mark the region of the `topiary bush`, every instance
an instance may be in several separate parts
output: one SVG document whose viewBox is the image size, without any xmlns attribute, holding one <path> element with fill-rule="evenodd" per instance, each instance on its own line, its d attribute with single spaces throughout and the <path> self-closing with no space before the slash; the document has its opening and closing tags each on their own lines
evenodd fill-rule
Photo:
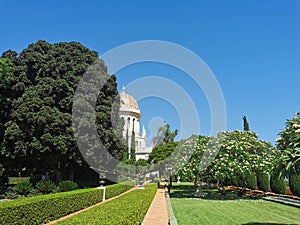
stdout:
<svg viewBox="0 0 300 225">
<path fill-rule="evenodd" d="M 18 194 L 27 196 L 31 191 L 32 191 L 33 187 L 30 181 L 28 180 L 26 181 L 22 181 L 16 184 L 18 185 L 15 186 L 15 190 Z"/>
<path fill-rule="evenodd" d="M 256 175 L 254 174 L 250 174 L 246 176 L 246 187 L 251 189 L 252 190 L 256 190 L 257 188 L 257 182 Z"/>
<path fill-rule="evenodd" d="M 54 183 L 50 180 L 45 181 L 43 180 L 39 181 L 36 185 L 36 188 L 41 192 L 44 194 L 47 194 L 52 192 L 56 187 Z"/>
<path fill-rule="evenodd" d="M 279 194 L 285 194 L 286 192 L 286 184 L 284 180 L 284 177 L 282 176 L 278 177 L 280 176 L 277 174 L 272 174 L 270 178 L 270 187 L 273 192 Z"/>
<path fill-rule="evenodd" d="M 236 186 L 237 188 L 239 186 L 238 179 L 237 177 L 232 177 L 231 180 L 232 185 Z"/>
<path fill-rule="evenodd" d="M 265 192 L 268 192 L 270 187 L 270 184 L 269 175 L 265 173 L 258 173 L 257 176 L 257 185 L 259 189 Z"/>
<path fill-rule="evenodd" d="M 60 182 L 58 185 L 59 190 L 62 192 L 64 192 L 78 189 L 78 184 L 70 180 L 67 180 Z"/>
<path fill-rule="evenodd" d="M 292 193 L 297 196 L 300 196 L 300 174 L 294 174 L 296 173 L 292 174 L 289 177 L 289 186 Z"/>
<path fill-rule="evenodd" d="M 238 187 L 244 187 L 244 183 L 243 182 L 240 178 L 236 178 L 238 179 Z"/>
</svg>

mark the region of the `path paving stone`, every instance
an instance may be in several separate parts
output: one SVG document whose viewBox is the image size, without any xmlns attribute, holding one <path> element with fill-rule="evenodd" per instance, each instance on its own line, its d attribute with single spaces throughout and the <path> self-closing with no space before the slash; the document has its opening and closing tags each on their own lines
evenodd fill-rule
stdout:
<svg viewBox="0 0 300 225">
<path fill-rule="evenodd" d="M 168 217 L 168 211 L 166 197 L 165 188 L 164 190 L 163 185 L 160 185 L 160 187 L 157 191 L 157 192 L 152 202 L 144 219 L 142 225 L 168 225 L 169 220 Z"/>
</svg>

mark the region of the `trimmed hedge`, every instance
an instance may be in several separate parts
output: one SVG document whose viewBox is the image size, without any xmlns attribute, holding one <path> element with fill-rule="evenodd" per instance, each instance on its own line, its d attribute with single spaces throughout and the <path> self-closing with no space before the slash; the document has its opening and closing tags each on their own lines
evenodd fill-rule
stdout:
<svg viewBox="0 0 300 225">
<path fill-rule="evenodd" d="M 10 201 L 4 202 L 0 204 L 0 225 L 15 224 L 41 224 L 49 222 L 71 213 L 82 209 L 95 204 L 102 201 L 102 195 L 103 193 L 101 189 L 93 188 L 84 189 L 67 192 L 58 193 L 45 195 L 26 198 Z M 106 187 L 107 198 L 112 197 L 130 189 L 133 186 L 121 184 L 117 184 Z"/>
<path fill-rule="evenodd" d="M 247 176 L 246 179 L 246 187 L 251 189 L 252 190 L 256 190 L 257 188 L 257 183 L 256 174 L 251 174 Z"/>
<path fill-rule="evenodd" d="M 300 196 L 300 174 L 291 174 L 289 177 L 289 186 L 292 193 L 297 196 Z"/>
<path fill-rule="evenodd" d="M 265 192 L 268 192 L 270 187 L 270 184 L 269 175 L 265 173 L 258 173 L 257 176 L 257 185 L 259 189 Z"/>
<path fill-rule="evenodd" d="M 58 223 L 59 225 L 70 224 L 87 224 L 116 225 L 136 225 L 141 224 L 154 197 L 156 193 L 157 189 L 157 184 L 150 184 L 145 186 L 145 189 L 141 190 L 136 190 L 120 197 L 111 201 L 84 212 L 62 221 Z"/>
<path fill-rule="evenodd" d="M 271 174 L 270 181 L 270 185 L 271 189 L 274 193 L 281 194 L 285 194 L 286 192 L 286 184 L 283 177 L 281 175 L 279 178 L 277 174 L 273 174 L 272 176 Z"/>
</svg>

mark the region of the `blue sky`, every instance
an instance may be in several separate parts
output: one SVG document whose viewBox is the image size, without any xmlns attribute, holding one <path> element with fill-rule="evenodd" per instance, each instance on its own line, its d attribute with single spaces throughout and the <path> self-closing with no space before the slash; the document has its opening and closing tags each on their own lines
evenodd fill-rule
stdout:
<svg viewBox="0 0 300 225">
<path fill-rule="evenodd" d="M 274 143 L 276 136 L 284 126 L 286 119 L 293 117 L 295 111 L 300 110 L 299 86 L 300 80 L 300 1 L 296 0 L 281 1 L 277 0 L 235 0 L 189 1 L 180 3 L 175 1 L 49 1 L 41 3 L 41 1 L 12 1 L 1 1 L 1 20 L 0 53 L 10 48 L 19 52 L 30 44 L 40 39 L 53 43 L 64 41 L 77 41 L 101 54 L 120 45 L 130 42 L 144 40 L 162 40 L 176 43 L 189 49 L 201 57 L 214 73 L 222 89 L 225 100 L 227 113 L 227 130 L 242 129 L 242 116 L 246 115 L 250 124 L 251 129 L 259 134 L 260 138 Z M 208 103 L 203 93 L 191 80 L 187 75 L 175 68 L 157 63 L 144 63 L 126 67 L 117 73 L 119 88 L 146 76 L 159 76 L 172 80 L 180 85 L 191 96 L 200 116 L 200 133 L 207 135 L 210 130 L 210 111 Z M 181 129 L 180 117 L 172 105 L 163 100 L 156 98 L 147 98 L 139 102 L 143 115 L 142 123 L 149 128 L 151 119 L 158 117 L 170 123 L 172 129 Z M 134 94 L 134 90 L 127 91 Z"/>
</svg>

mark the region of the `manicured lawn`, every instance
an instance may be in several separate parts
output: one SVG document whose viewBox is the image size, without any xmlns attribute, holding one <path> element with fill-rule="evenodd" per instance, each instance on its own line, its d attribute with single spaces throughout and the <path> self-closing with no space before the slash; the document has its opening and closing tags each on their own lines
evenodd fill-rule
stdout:
<svg viewBox="0 0 300 225">
<path fill-rule="evenodd" d="M 9 177 L 9 184 L 17 184 L 19 182 L 26 181 L 30 179 L 30 177 Z"/>
<path fill-rule="evenodd" d="M 300 209 L 295 207 L 283 205 L 278 203 L 269 202 L 258 198 L 248 197 L 239 197 L 234 193 L 230 193 L 225 197 L 218 193 L 216 189 L 206 189 L 203 191 L 207 192 L 207 197 L 204 199 L 193 198 L 194 189 L 191 183 L 182 183 L 181 185 L 175 184 L 171 192 L 171 201 L 174 213 L 179 225 L 210 225 L 264 225 L 295 224 L 300 224 Z"/>
<path fill-rule="evenodd" d="M 111 201 L 84 212 L 58 223 L 58 224 L 62 225 L 71 224 L 90 224 L 113 225 L 137 225 L 141 224 L 152 201 L 156 192 L 157 188 L 157 184 L 151 184 L 146 186 L 145 190 L 136 190 L 129 193 L 123 196 L 117 198 Z"/>
</svg>

